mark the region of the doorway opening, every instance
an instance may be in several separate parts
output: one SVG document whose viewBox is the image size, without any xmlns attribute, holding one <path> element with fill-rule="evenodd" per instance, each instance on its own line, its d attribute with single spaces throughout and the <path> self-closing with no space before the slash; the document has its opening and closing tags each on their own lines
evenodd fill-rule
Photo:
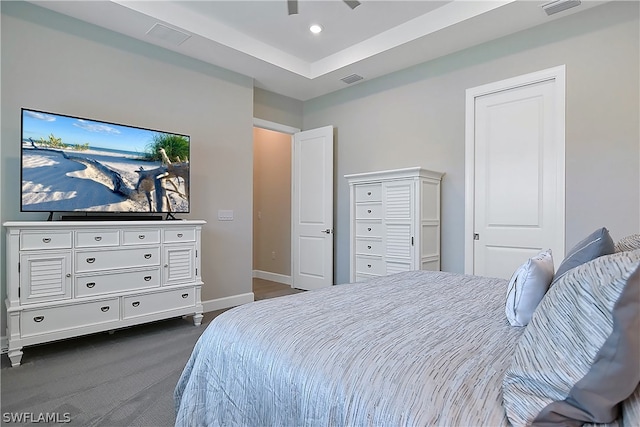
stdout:
<svg viewBox="0 0 640 427">
<path fill-rule="evenodd" d="M 255 119 L 253 137 L 253 257 L 253 277 L 292 286 L 291 228 L 292 164 L 292 135 L 300 130 L 277 124 Z"/>
</svg>

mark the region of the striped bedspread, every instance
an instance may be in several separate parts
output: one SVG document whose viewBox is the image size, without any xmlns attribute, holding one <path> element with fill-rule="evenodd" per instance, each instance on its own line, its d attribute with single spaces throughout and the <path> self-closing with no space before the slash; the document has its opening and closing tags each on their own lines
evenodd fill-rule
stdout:
<svg viewBox="0 0 640 427">
<path fill-rule="evenodd" d="M 501 384 L 515 345 L 523 329 L 509 326 L 504 313 L 507 284 L 505 280 L 439 272 L 413 271 L 375 279 L 365 283 L 350 284 L 247 304 L 225 312 L 212 321 L 197 343 L 175 389 L 177 426 L 455 426 L 508 426 L 502 402 Z"/>
</svg>

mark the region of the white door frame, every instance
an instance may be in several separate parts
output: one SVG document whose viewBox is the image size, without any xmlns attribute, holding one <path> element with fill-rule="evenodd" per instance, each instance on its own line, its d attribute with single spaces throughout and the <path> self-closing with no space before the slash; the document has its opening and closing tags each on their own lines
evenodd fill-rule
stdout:
<svg viewBox="0 0 640 427">
<path fill-rule="evenodd" d="M 286 125 L 257 118 L 253 118 L 253 126 L 259 128 L 290 135 L 290 150 L 293 151 L 293 135 L 301 131 L 300 129 Z M 254 270 L 253 276 L 264 279 L 274 281 L 288 285 L 293 287 L 293 252 L 291 249 L 290 268 L 290 276 L 278 275 L 270 275 L 266 276 L 263 274 L 259 274 Z M 292 195 L 293 193 L 293 180 L 292 178 L 291 189 L 290 189 Z M 293 222 L 289 225 L 293 233 Z M 293 248 L 293 242 L 290 242 L 291 248 Z M 293 167 L 290 174 L 293 176 Z M 293 204 L 290 208 L 293 209 Z"/>
<path fill-rule="evenodd" d="M 474 268 L 474 241 L 475 171 L 475 98 L 493 93 L 512 89 L 549 80 L 554 80 L 556 85 L 555 100 L 557 125 L 554 137 L 558 145 L 556 162 L 557 180 L 556 196 L 558 209 L 556 213 L 556 223 L 561 225 L 561 232 L 557 237 L 556 247 L 562 248 L 562 254 L 558 254 L 560 259 L 564 257 L 565 239 L 565 105 L 566 69 L 565 65 L 551 68 L 468 89 L 466 93 L 465 118 L 465 223 L 464 246 L 464 274 L 473 274 Z"/>
</svg>

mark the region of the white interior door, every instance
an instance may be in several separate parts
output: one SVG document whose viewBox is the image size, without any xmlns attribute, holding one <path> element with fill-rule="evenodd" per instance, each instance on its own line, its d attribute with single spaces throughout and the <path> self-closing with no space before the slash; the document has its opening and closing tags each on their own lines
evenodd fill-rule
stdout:
<svg viewBox="0 0 640 427">
<path fill-rule="evenodd" d="M 292 287 L 308 290 L 331 286 L 333 282 L 333 126 L 327 126 L 320 128 L 301 132 L 294 134 L 293 158 L 294 168 L 292 198 L 293 211 L 292 216 L 293 227 L 292 236 Z"/>
<path fill-rule="evenodd" d="M 472 218 L 467 220 L 472 230 L 466 237 L 470 242 L 471 259 L 465 259 L 465 272 L 476 275 L 509 278 L 519 265 L 542 250 L 552 249 L 555 263 L 559 264 L 564 255 L 564 80 L 558 82 L 558 75 L 564 76 L 564 67 L 558 67 L 552 76 L 546 71 L 496 83 L 479 91 L 468 100 L 467 108 L 472 108 L 472 131 L 468 126 L 467 161 L 473 165 L 467 168 L 467 211 L 472 210 Z"/>
</svg>

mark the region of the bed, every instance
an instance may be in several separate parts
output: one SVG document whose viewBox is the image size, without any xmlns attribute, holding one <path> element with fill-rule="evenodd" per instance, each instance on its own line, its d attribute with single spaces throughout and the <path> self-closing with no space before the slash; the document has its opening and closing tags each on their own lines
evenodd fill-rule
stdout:
<svg viewBox="0 0 640 427">
<path fill-rule="evenodd" d="M 196 346 L 178 386 L 178 425 L 194 425 L 193 420 L 199 420 L 205 425 L 266 425 L 292 426 L 303 425 L 373 425 L 377 426 L 434 425 L 445 421 L 458 425 L 507 425 L 501 402 L 500 385 L 514 345 L 523 330 L 508 326 L 502 309 L 506 284 L 505 280 L 422 271 L 413 271 L 375 279 L 368 282 L 344 285 L 248 304 L 223 313 L 211 323 Z M 452 393 L 441 392 L 442 383 L 459 382 Z"/>
<path fill-rule="evenodd" d="M 175 389 L 176 426 L 467 426 L 509 426 L 510 422 L 503 400 L 503 385 L 519 341 L 528 328 L 512 327 L 505 316 L 505 296 L 509 280 L 430 271 L 411 271 L 370 280 L 251 303 L 224 312 L 212 321 L 195 346 Z"/>
</svg>

